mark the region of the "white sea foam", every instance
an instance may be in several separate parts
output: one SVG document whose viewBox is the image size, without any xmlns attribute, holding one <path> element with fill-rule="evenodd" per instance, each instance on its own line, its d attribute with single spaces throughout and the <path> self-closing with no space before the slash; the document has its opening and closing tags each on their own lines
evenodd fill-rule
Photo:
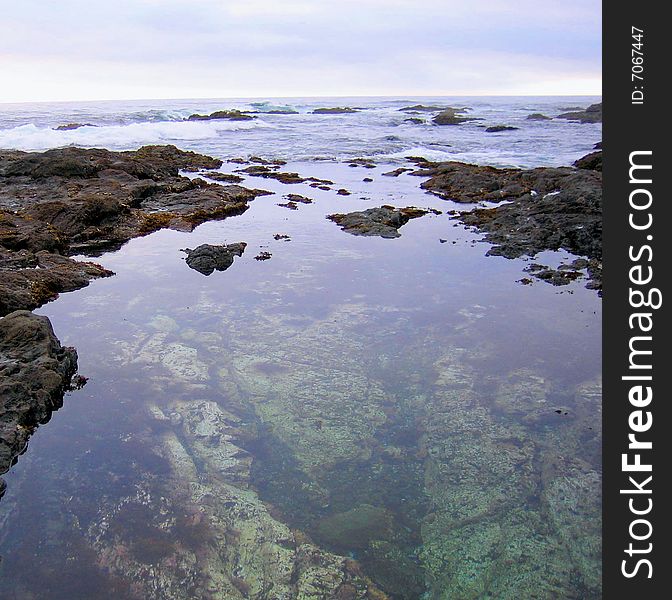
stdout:
<svg viewBox="0 0 672 600">
<path fill-rule="evenodd" d="M 71 130 L 61 131 L 47 127 L 38 127 L 33 124 L 28 124 L 9 129 L 0 130 L 0 148 L 8 148 L 22 150 L 41 150 L 72 145 L 86 147 L 102 147 L 114 149 L 132 149 L 146 144 L 163 143 L 174 143 L 178 141 L 207 140 L 230 132 L 271 126 L 261 120 L 247 121 L 235 121 L 214 120 L 210 121 L 181 121 L 141 122 L 122 125 L 86 126 Z"/>
</svg>

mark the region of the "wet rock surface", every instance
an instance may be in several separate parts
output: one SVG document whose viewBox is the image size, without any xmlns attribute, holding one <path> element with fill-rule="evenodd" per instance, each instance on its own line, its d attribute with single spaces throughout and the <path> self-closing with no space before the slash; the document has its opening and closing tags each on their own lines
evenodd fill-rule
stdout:
<svg viewBox="0 0 672 600">
<path fill-rule="evenodd" d="M 584 110 L 580 109 L 567 112 L 560 114 L 555 118 L 566 119 L 572 121 L 577 121 L 581 123 L 602 123 L 602 103 L 597 103 L 590 106 Z"/>
<path fill-rule="evenodd" d="M 529 114 L 526 118 L 527 120 L 536 121 L 544 121 L 551 120 L 551 117 L 549 117 L 541 113 L 531 113 L 533 114 Z"/>
<path fill-rule="evenodd" d="M 484 201 L 509 203 L 492 208 L 479 208 L 459 214 L 456 219 L 485 233 L 485 240 L 494 245 L 487 254 L 515 258 L 533 256 L 542 251 L 563 249 L 573 254 L 591 259 L 590 286 L 600 289 L 601 284 L 602 234 L 602 177 L 597 165 L 601 165 L 601 151 L 577 161 L 577 165 L 589 164 L 592 168 L 573 168 L 499 169 L 454 162 L 426 164 L 415 175 L 429 175 L 430 179 L 422 184 L 423 188 L 448 200 L 464 203 Z M 564 281 L 569 277 L 565 274 L 558 278 L 549 277 L 549 281 Z"/>
<path fill-rule="evenodd" d="M 203 244 L 193 249 L 184 249 L 183 251 L 187 253 L 186 264 L 191 268 L 207 276 L 211 275 L 215 271 L 224 271 L 232 265 L 236 256 L 241 257 L 247 245 L 244 241 L 227 245 L 217 245 Z"/>
<path fill-rule="evenodd" d="M 207 115 L 197 114 L 193 114 L 188 117 L 187 120 L 192 121 L 215 120 L 249 121 L 255 119 L 256 117 L 238 110 L 223 110 L 221 111 L 216 111 Z"/>
<path fill-rule="evenodd" d="M 449 108 L 444 110 L 434 117 L 432 120 L 436 125 L 458 125 L 462 123 L 477 120 L 476 118 L 458 116 L 467 109 L 461 109 Z"/>
<path fill-rule="evenodd" d="M 52 412 L 62 406 L 64 393 L 68 388 L 77 368 L 77 354 L 74 348 L 65 348 L 60 345 L 47 318 L 35 315 L 27 311 L 15 311 L 0 319 L 0 475 L 5 473 L 19 454 L 24 450 L 31 434 L 39 425 L 48 422 Z M 4 493 L 5 485 L 0 478 L 0 497 Z"/>
<path fill-rule="evenodd" d="M 67 255 L 78 254 L 94 255 L 119 247 L 129 239 L 167 227 L 189 231 L 204 221 L 242 213 L 247 209 L 247 203 L 262 192 L 231 185 L 210 184 L 199 178 L 192 179 L 179 175 L 180 170 L 192 171 L 220 168 L 222 161 L 170 146 L 147 146 L 131 152 L 115 152 L 99 149 L 64 148 L 42 152 L 0 151 L 0 288 L 3 292 L 0 303 L 0 315 L 19 308 L 36 308 L 62 291 L 69 291 L 82 287 L 92 278 L 110 276 L 110 272 L 95 264 L 73 261 Z"/>
<path fill-rule="evenodd" d="M 498 132 L 518 130 L 520 128 L 513 126 L 501 125 L 498 125 L 494 126 L 488 127 L 484 130 L 488 133 L 494 133 Z"/>
<path fill-rule="evenodd" d="M 400 236 L 398 229 L 410 220 L 426 214 L 430 211 L 413 207 L 398 209 L 391 206 L 384 206 L 343 214 L 330 214 L 327 218 L 333 221 L 345 231 L 353 235 L 370 236 L 379 236 L 385 238 L 395 238 Z"/>
</svg>

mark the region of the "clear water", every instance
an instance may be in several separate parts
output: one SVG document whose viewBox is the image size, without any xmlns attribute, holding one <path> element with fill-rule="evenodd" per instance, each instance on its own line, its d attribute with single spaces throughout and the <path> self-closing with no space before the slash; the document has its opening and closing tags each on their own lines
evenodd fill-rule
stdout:
<svg viewBox="0 0 672 600">
<path fill-rule="evenodd" d="M 176 117 L 230 107 L 249 108 L 250 102 L 197 101 L 0 107 L 0 146 L 39 149 L 71 143 L 129 150 L 145 143 L 171 143 L 225 158 L 254 155 L 291 161 L 283 170 L 329 179 L 353 193 L 349 196 L 249 176 L 244 184 L 276 193 L 257 198 L 244 215 L 202 225 L 191 233 L 160 231 L 95 260 L 117 273 L 43 307 L 62 342 L 78 348 L 80 372 L 90 378 L 32 438 L 28 450 L 6 477 L 9 491 L 0 503 L 0 597 L 9 599 L 180 598 L 292 598 L 274 576 L 287 531 L 335 555 L 355 558 L 377 587 L 395 598 L 600 598 L 601 301 L 579 281 L 560 289 L 543 283 L 519 285 L 525 261 L 483 256 L 488 247 L 444 213 L 457 206 L 422 192 L 419 177 L 382 177 L 408 154 L 502 165 L 570 164 L 600 140 L 600 125 L 524 121 L 530 112 L 550 114 L 596 101 L 592 98 L 444 99 L 273 100 L 298 109 L 300 115 L 263 115 L 259 123 L 186 124 Z M 409 221 L 394 240 L 350 236 L 324 216 L 381 205 L 433 207 L 445 212 Z M 398 107 L 421 102 L 470 106 L 484 121 L 453 127 L 402 124 Z M 206 277 L 186 267 L 181 248 L 240 240 L 249 245 L 229 270 Z M 310 116 L 312 108 L 330 105 L 367 107 L 358 115 Z M 293 212 L 277 205 L 287 193 L 300 193 L 315 200 Z M 345 158 L 375 156 L 376 169 L 349 168 Z M 487 135 L 480 124 L 520 125 L 519 131 Z M 76 121 L 101 126 L 55 133 L 51 126 Z M 546 253 L 536 261 L 556 263 L 563 253 Z M 273 253 L 270 261 L 253 260 L 262 249 Z M 289 234 L 291 241 L 274 240 L 274 234 Z"/>
</svg>

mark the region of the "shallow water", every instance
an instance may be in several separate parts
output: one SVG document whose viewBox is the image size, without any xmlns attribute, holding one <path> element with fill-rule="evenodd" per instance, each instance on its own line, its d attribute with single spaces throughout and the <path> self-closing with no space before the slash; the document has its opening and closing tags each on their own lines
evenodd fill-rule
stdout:
<svg viewBox="0 0 672 600">
<path fill-rule="evenodd" d="M 258 197 L 244 215 L 202 225 L 192 232 L 159 231 L 95 260 L 117 273 L 43 307 L 62 343 L 78 347 L 80 372 L 90 379 L 32 438 L 28 450 L 6 477 L 9 490 L 0 504 L 0 571 L 3 599 L 291 597 L 264 587 L 285 527 L 329 552 L 357 559 L 375 584 L 395 598 L 600 598 L 600 418 L 601 395 L 600 300 L 579 281 L 567 286 L 519 285 L 525 261 L 484 256 L 487 246 L 444 213 L 457 206 L 422 192 L 417 176 L 384 177 L 394 161 L 388 158 L 374 169 L 354 168 L 342 162 L 298 160 L 281 169 L 329 179 L 352 192 L 352 196 L 252 177 L 242 184 L 274 191 L 277 195 Z M 382 205 L 434 207 L 445 212 L 412 220 L 392 240 L 350 236 L 324 216 Z M 240 241 L 249 245 L 229 270 L 206 277 L 186 266 L 181 248 Z M 242 140 L 232 153 L 282 157 L 283 137 L 274 154 Z M 315 200 L 292 211 L 276 205 L 287 193 L 300 193 Z M 520 160 L 544 163 L 544 153 L 527 141 Z M 563 253 L 548 253 L 536 260 L 557 263 Z M 222 147 L 220 138 L 203 142 L 197 149 Z M 253 260 L 262 249 L 273 253 L 270 261 Z M 288 234 L 291 241 L 273 240 L 274 234 Z M 478 143 L 490 148 L 492 137 Z"/>
</svg>

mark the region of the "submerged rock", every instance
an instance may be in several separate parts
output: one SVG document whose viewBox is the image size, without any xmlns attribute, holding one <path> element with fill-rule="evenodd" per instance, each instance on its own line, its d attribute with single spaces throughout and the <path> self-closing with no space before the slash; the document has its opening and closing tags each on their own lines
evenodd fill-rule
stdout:
<svg viewBox="0 0 672 600">
<path fill-rule="evenodd" d="M 571 111 L 560 114 L 555 118 L 566 119 L 572 121 L 577 121 L 581 123 L 595 123 L 602 122 L 602 103 L 597 103 L 590 106 L 584 110 Z"/>
<path fill-rule="evenodd" d="M 186 262 L 189 267 L 207 276 L 211 274 L 215 271 L 225 271 L 233 264 L 235 256 L 242 256 L 247 244 L 243 242 L 226 245 L 217 245 L 203 244 L 192 250 L 188 248 L 181 251 L 187 252 Z"/>
<path fill-rule="evenodd" d="M 398 229 L 410 220 L 426 214 L 430 211 L 413 207 L 398 209 L 387 205 L 379 207 L 345 214 L 331 214 L 326 217 L 335 222 L 345 231 L 353 235 L 370 236 L 379 236 L 385 238 L 395 238 L 400 236 Z"/>
<path fill-rule="evenodd" d="M 15 311 L 0 319 L 0 476 L 8 470 L 17 456 L 24 450 L 30 436 L 37 427 L 49 420 L 52 412 L 62 406 L 64 393 L 68 388 L 77 368 L 77 354 L 74 348 L 62 347 L 55 335 L 48 317 L 34 315 L 27 311 Z M 5 485 L 0 478 L 0 497 L 4 491 Z"/>
<path fill-rule="evenodd" d="M 510 131 L 519 129 L 518 127 L 503 125 L 495 125 L 497 126 L 486 127 L 485 131 L 490 133 L 495 132 Z"/>
</svg>

